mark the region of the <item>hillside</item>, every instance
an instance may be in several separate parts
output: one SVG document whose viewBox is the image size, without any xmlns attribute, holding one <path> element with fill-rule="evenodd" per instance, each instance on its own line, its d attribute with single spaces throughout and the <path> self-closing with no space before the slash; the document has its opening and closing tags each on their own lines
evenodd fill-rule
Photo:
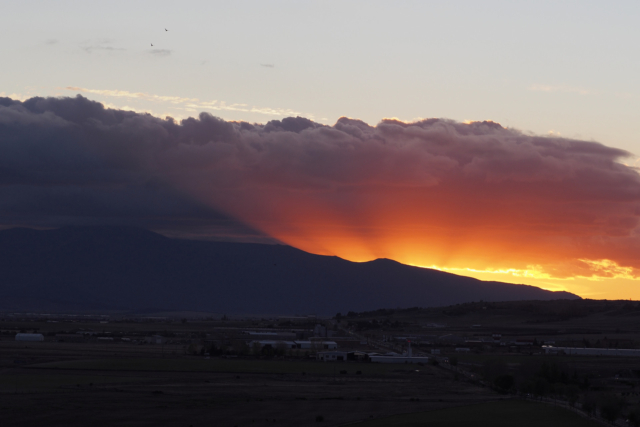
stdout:
<svg viewBox="0 0 640 427">
<path fill-rule="evenodd" d="M 439 271 L 409 266 L 385 259 L 362 263 L 354 263 L 336 257 L 313 255 L 288 246 L 171 239 L 143 229 L 123 227 L 70 227 L 54 230 L 12 229 L 0 231 L 0 310 L 105 311 L 188 310 L 235 314 L 289 314 L 304 313 L 333 314 L 340 312 L 419 306 L 439 306 L 480 300 L 491 301 L 574 299 L 580 297 L 566 292 L 551 292 L 531 286 L 482 281 Z"/>
</svg>

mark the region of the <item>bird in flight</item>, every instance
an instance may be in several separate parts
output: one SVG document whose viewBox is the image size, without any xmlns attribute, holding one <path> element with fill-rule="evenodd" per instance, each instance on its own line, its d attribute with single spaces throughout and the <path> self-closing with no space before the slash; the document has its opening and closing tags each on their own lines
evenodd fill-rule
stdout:
<svg viewBox="0 0 640 427">
<path fill-rule="evenodd" d="M 169 31 L 166 29 L 165 27 L 165 31 Z"/>
<path fill-rule="evenodd" d="M 151 43 L 152 48 L 153 46 L 153 44 Z"/>
</svg>

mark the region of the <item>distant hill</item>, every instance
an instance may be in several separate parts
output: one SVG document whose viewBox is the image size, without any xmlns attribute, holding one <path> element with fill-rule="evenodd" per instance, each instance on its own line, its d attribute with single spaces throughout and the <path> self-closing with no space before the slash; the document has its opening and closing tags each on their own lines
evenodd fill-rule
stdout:
<svg viewBox="0 0 640 427">
<path fill-rule="evenodd" d="M 164 311 L 181 310 L 214 312 L 232 314 L 289 314 L 302 313 L 333 314 L 340 312 L 395 308 L 439 306 L 480 300 L 493 301 L 575 299 L 580 297 L 566 292 L 552 292 L 531 286 L 482 281 L 439 271 L 409 266 L 386 259 L 357 263 L 330 256 L 313 255 L 288 246 L 171 239 L 143 229 L 124 227 L 68 227 L 43 231 L 19 228 L 0 231 L 0 310 L 103 311 L 117 310 L 134 311 Z"/>
</svg>

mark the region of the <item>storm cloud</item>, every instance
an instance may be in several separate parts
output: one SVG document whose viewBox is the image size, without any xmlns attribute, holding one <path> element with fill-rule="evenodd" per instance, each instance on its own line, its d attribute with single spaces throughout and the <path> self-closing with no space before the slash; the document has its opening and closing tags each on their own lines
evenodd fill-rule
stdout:
<svg viewBox="0 0 640 427">
<path fill-rule="evenodd" d="M 330 127 L 297 116 L 260 124 L 228 122 L 205 113 L 179 122 L 127 111 L 113 110 L 79 96 L 72 98 L 33 98 L 22 102 L 0 97 L 0 225 L 42 226 L 94 223 L 125 223 L 143 226 L 170 234 L 236 239 L 281 241 L 311 252 L 361 260 L 385 257 L 413 264 L 490 269 L 528 269 L 552 277 L 584 276 L 637 277 L 640 266 L 640 177 L 635 170 L 618 162 L 630 153 L 593 142 L 530 135 L 489 122 L 460 123 L 439 118 L 410 123 L 385 119 L 375 126 L 344 117 Z"/>
</svg>

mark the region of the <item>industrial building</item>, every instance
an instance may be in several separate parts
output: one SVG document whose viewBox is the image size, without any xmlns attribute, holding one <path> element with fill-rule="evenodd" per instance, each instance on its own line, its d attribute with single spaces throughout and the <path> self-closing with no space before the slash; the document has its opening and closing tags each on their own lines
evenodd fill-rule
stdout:
<svg viewBox="0 0 640 427">
<path fill-rule="evenodd" d="M 295 341 L 297 348 L 304 349 L 313 349 L 317 350 L 319 349 L 326 350 L 330 350 L 337 349 L 338 347 L 337 343 L 333 341 Z"/>
<path fill-rule="evenodd" d="M 382 355 L 369 353 L 369 358 L 371 362 L 382 363 L 426 363 L 429 361 L 429 357 L 425 356 L 421 356 L 413 357 L 411 343 L 409 340 L 407 350 L 402 356 L 393 352 Z"/>
<path fill-rule="evenodd" d="M 39 342 L 44 341 L 44 337 L 42 334 L 34 333 L 17 333 L 15 337 L 15 341 Z"/>
<path fill-rule="evenodd" d="M 322 352 L 317 352 L 316 359 L 320 361 L 368 361 L 370 356 L 366 353 L 357 351 L 326 351 Z"/>
<path fill-rule="evenodd" d="M 270 347 L 274 348 L 283 347 L 287 349 L 319 350 L 334 350 L 338 348 L 337 343 L 333 341 L 295 341 L 273 340 L 255 340 L 248 343 L 251 348 L 257 345 L 261 348 L 266 347 Z"/>
<path fill-rule="evenodd" d="M 167 340 L 163 337 L 159 335 L 152 335 L 154 336 L 145 337 L 144 339 L 146 343 L 153 344 L 164 344 L 166 341 Z"/>
<path fill-rule="evenodd" d="M 371 362 L 384 363 L 428 363 L 430 357 L 422 356 L 411 357 L 400 355 L 396 356 L 376 355 L 378 356 L 370 355 L 369 357 Z"/>
<path fill-rule="evenodd" d="M 623 349 L 601 348 L 583 348 L 557 347 L 543 345 L 542 347 L 546 354 L 557 355 L 563 354 L 570 355 L 601 356 L 617 356 L 636 357 L 640 357 L 640 349 Z"/>
<path fill-rule="evenodd" d="M 346 361 L 348 358 L 348 354 L 347 352 L 337 351 L 329 351 L 325 352 L 319 352 L 316 357 L 317 360 L 322 361 Z"/>
</svg>

